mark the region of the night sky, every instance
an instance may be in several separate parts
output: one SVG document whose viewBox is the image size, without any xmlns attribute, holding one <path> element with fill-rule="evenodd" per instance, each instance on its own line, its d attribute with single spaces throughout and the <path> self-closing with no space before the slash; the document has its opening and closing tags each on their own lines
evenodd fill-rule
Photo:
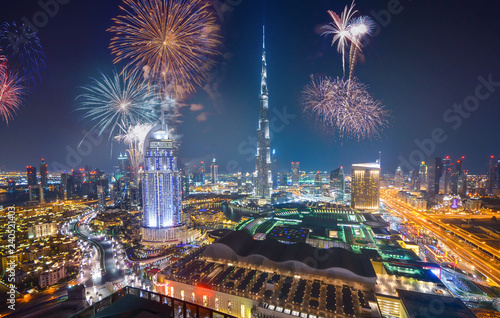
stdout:
<svg viewBox="0 0 500 318">
<path fill-rule="evenodd" d="M 357 66 L 356 73 L 359 79 L 370 86 L 370 92 L 384 103 L 391 112 L 391 124 L 380 139 L 361 142 L 340 139 L 328 133 L 315 120 L 303 114 L 299 103 L 300 93 L 311 74 L 342 76 L 341 56 L 330 45 L 331 39 L 318 35 L 320 26 L 329 22 L 328 9 L 340 12 L 350 1 L 330 0 L 227 0 L 226 12 L 218 16 L 223 30 L 223 53 L 207 87 L 198 89 L 198 94 L 185 102 L 189 107 L 182 108 L 183 122 L 177 129 L 183 136 L 179 156 L 186 164 L 209 159 L 215 154 L 221 171 L 254 171 L 254 145 L 258 120 L 258 98 L 260 82 L 261 35 L 263 22 L 266 27 L 271 118 L 276 117 L 274 109 L 291 117 L 282 125 L 277 120 L 277 130 L 272 138 L 272 146 L 276 151 L 280 171 L 290 170 L 290 161 L 300 161 L 302 170 L 332 170 L 341 165 L 348 167 L 353 163 L 374 161 L 382 150 L 383 172 L 394 172 L 399 163 L 398 156 L 408 157 L 417 147 L 413 141 L 431 138 L 434 128 L 443 129 L 448 139 L 437 146 L 433 156 L 466 156 L 464 167 L 474 174 L 485 173 L 489 155 L 499 155 L 500 84 L 491 87 L 491 96 L 481 101 L 478 108 L 454 130 L 455 121 L 447 123 L 443 118 L 445 112 L 474 94 L 481 77 L 500 83 L 500 3 L 496 1 L 419 1 L 401 0 L 400 5 L 392 8 L 395 1 L 357 0 L 357 8 L 363 16 L 391 8 L 398 11 L 364 50 L 365 62 Z M 114 68 L 121 70 L 124 65 L 113 65 L 109 45 L 112 34 L 106 31 L 112 24 L 111 19 L 119 14 L 119 0 L 72 0 L 59 8 L 59 12 L 38 33 L 47 56 L 47 67 L 42 80 L 27 98 L 20 112 L 10 124 L 0 123 L 0 168 L 4 170 L 24 170 L 26 165 L 38 165 L 42 157 L 47 161 L 50 170 L 62 165 L 69 167 L 89 165 L 110 172 L 124 146 L 105 140 L 78 159 L 67 155 L 78 147 L 86 127 L 75 110 L 75 99 L 81 92 L 80 86 L 88 84 L 90 77 L 97 77 L 100 70 L 109 75 Z M 41 8 L 35 0 L 1 0 L 0 21 L 21 21 L 23 15 L 30 20 Z"/>
</svg>

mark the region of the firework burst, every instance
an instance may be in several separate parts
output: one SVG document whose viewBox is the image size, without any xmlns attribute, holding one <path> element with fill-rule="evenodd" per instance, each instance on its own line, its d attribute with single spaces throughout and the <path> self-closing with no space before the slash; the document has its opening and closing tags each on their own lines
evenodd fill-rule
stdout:
<svg viewBox="0 0 500 318">
<path fill-rule="evenodd" d="M 34 86 L 38 80 L 40 80 L 43 72 L 46 68 L 46 56 L 40 41 L 35 32 L 25 25 L 18 26 L 15 22 L 10 23 L 4 22 L 0 27 L 0 46 L 3 50 L 3 53 L 9 62 L 9 65 L 17 71 L 18 76 L 22 78 L 27 86 Z"/>
<path fill-rule="evenodd" d="M 0 118 L 8 124 L 10 120 L 12 120 L 14 116 L 17 112 L 22 102 L 22 98 L 25 93 L 25 89 L 22 84 L 22 81 L 19 76 L 8 68 L 8 61 L 4 57 L 0 56 Z"/>
<path fill-rule="evenodd" d="M 316 79 L 311 75 L 311 82 L 306 85 L 302 93 L 302 105 L 305 112 L 314 116 L 329 128 L 333 129 L 342 137 L 350 137 L 359 140 L 375 137 L 379 137 L 382 130 L 387 126 L 389 113 L 382 104 L 368 93 L 366 85 L 360 82 L 355 78 L 345 80 L 337 78 L 321 77 Z"/>
<path fill-rule="evenodd" d="M 354 69 L 357 59 L 357 54 L 362 51 L 362 48 L 367 37 L 370 36 L 375 28 L 375 24 L 369 16 L 353 17 L 357 12 L 354 1 L 353 1 L 350 7 L 346 6 L 340 16 L 332 11 L 328 11 L 329 14 L 333 22 L 323 27 L 326 31 L 321 34 L 325 36 L 333 35 L 332 42 L 332 46 L 337 42 L 337 51 L 342 54 L 342 62 L 344 75 L 345 77 L 346 51 L 350 45 L 349 56 L 349 62 L 350 68 L 349 77 L 353 76 Z"/>
<path fill-rule="evenodd" d="M 93 79 L 91 84 L 82 88 L 86 92 L 77 97 L 78 106 L 77 110 L 85 112 L 83 119 L 90 120 L 93 124 L 93 128 L 101 135 L 105 132 L 109 133 L 110 138 L 117 135 L 127 132 L 130 126 L 157 121 L 158 117 L 155 116 L 155 110 L 158 106 L 157 96 L 154 92 L 154 90 L 138 73 L 125 70 L 119 74 L 115 71 L 111 77 L 107 76 L 101 72 L 101 79 Z"/>
<path fill-rule="evenodd" d="M 115 24 L 108 30 L 116 35 L 111 40 L 110 49 L 115 56 L 114 63 L 124 61 L 129 62 L 133 69 L 143 71 L 146 77 L 160 85 L 163 95 L 173 96 L 178 99 L 195 91 L 195 86 L 199 86 L 208 76 L 208 72 L 214 64 L 214 58 L 219 54 L 217 49 L 220 44 L 219 28 L 209 3 L 204 0 L 124 0 L 125 6 L 120 7 L 124 13 L 113 20 Z"/>
<path fill-rule="evenodd" d="M 322 35 L 333 35 L 332 46 L 337 42 L 337 51 L 342 54 L 343 68 L 345 75 L 345 52 L 349 45 L 349 42 L 354 43 L 353 38 L 350 32 L 350 28 L 349 23 L 353 16 L 357 12 L 354 8 L 355 6 L 354 0 L 350 7 L 346 6 L 340 17 L 334 12 L 330 10 L 328 12 L 331 17 L 333 22 L 323 27 L 326 31 Z"/>
</svg>

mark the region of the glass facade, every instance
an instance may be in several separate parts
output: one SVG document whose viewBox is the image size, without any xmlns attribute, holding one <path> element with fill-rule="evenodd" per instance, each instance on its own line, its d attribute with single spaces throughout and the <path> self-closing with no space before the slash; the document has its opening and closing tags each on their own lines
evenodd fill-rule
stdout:
<svg viewBox="0 0 500 318">
<path fill-rule="evenodd" d="M 166 228 L 182 224 L 181 215 L 182 204 L 181 197 L 181 178 L 176 166 L 176 159 L 173 154 L 172 147 L 160 148 L 164 144 L 153 141 L 159 139 L 150 139 L 146 138 L 146 144 L 143 184 L 143 206 L 145 227 L 150 228 Z M 167 145 L 172 145 L 170 141 Z"/>
</svg>

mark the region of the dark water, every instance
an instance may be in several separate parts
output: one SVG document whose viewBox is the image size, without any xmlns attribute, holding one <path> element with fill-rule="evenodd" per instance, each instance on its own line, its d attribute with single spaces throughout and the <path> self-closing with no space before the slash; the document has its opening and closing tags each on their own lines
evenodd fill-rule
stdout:
<svg viewBox="0 0 500 318">
<path fill-rule="evenodd" d="M 243 216 L 253 216 L 253 214 L 246 211 L 240 210 L 241 209 L 231 207 L 226 204 L 222 204 L 221 208 L 226 218 L 234 222 L 240 222 Z"/>
</svg>

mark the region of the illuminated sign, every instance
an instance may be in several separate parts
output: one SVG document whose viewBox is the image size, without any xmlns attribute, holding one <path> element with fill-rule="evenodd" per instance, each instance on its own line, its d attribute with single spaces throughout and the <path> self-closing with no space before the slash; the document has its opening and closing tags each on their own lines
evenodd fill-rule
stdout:
<svg viewBox="0 0 500 318">
<path fill-rule="evenodd" d="M 170 140 L 166 141 L 150 141 L 149 146 L 149 148 L 154 149 L 172 149 L 173 147 L 173 142 Z"/>
<path fill-rule="evenodd" d="M 459 201 L 458 201 L 459 199 L 458 198 L 454 198 L 452 201 L 452 203 L 451 208 L 454 209 L 458 209 L 459 205 Z"/>
</svg>

